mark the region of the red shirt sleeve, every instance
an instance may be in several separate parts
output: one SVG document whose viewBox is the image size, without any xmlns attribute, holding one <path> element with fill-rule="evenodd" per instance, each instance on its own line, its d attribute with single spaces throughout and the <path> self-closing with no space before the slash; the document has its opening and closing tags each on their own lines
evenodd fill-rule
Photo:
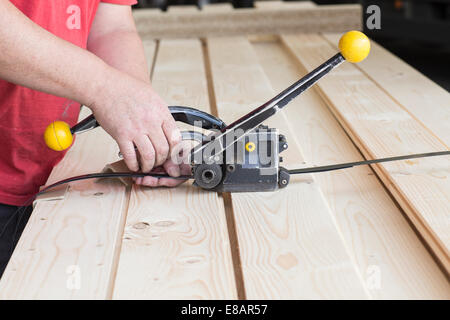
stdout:
<svg viewBox="0 0 450 320">
<path fill-rule="evenodd" d="M 133 5 L 138 3 L 138 1 L 136 0 L 101 0 L 101 2 L 114 4 L 123 5 Z"/>
</svg>

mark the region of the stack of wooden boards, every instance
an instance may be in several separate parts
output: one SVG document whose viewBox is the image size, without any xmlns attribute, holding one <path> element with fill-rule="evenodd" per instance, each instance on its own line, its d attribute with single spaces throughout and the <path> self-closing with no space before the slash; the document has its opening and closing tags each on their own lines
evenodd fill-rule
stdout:
<svg viewBox="0 0 450 320">
<path fill-rule="evenodd" d="M 63 199 L 55 201 L 38 200 L 37 205 L 0 283 L 0 298 L 117 299 L 233 299 L 237 298 L 332 299 L 446 299 L 450 298 L 449 272 L 450 224 L 450 158 L 437 157 L 376 165 L 310 175 L 295 176 L 287 188 L 271 193 L 225 194 L 204 191 L 187 183 L 176 189 L 127 188 L 117 181 L 102 182 L 84 181 L 71 184 Z M 289 148 L 283 155 L 286 168 L 328 164 L 421 152 L 447 150 L 450 143 L 450 94 L 374 42 L 367 61 L 357 65 L 344 63 L 267 123 L 287 136 Z M 336 45 L 340 34 L 321 33 L 305 34 L 297 33 L 255 37 L 237 36 L 154 40 L 148 37 L 144 42 L 153 85 L 169 105 L 188 105 L 216 114 L 226 122 L 230 122 L 267 100 L 337 52 Z M 64 160 L 54 170 L 48 183 L 74 175 L 100 171 L 105 164 L 117 160 L 118 147 L 103 130 L 97 129 L 79 136 Z M 88 114 L 85 108 L 80 119 Z"/>
<path fill-rule="evenodd" d="M 150 9 L 136 10 L 134 16 L 138 29 L 143 37 L 159 39 L 164 38 L 193 38 L 217 36 L 226 36 L 250 34 L 290 33 L 299 31 L 304 32 L 335 32 L 339 30 L 345 30 L 360 29 L 362 12 L 360 5 L 328 5 L 318 6 L 309 1 L 292 3 L 276 1 L 256 2 L 256 8 L 244 8 L 233 10 L 230 4 L 206 5 L 200 11 L 194 6 L 180 6 L 170 7 L 166 13 L 158 9 Z"/>
</svg>

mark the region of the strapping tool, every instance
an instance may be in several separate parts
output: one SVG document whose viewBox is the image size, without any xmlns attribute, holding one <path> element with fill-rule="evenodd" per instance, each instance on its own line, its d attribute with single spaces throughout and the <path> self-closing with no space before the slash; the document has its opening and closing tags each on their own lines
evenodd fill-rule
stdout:
<svg viewBox="0 0 450 320">
<path fill-rule="evenodd" d="M 84 179 L 103 178 L 141 177 L 147 176 L 187 180 L 194 179 L 194 184 L 204 189 L 222 192 L 250 192 L 271 191 L 286 187 L 289 183 L 290 175 L 321 172 L 344 169 L 356 166 L 409 159 L 448 155 L 450 151 L 432 152 L 321 166 L 288 170 L 279 165 L 282 160 L 279 154 L 288 148 L 286 138 L 275 129 L 262 125 L 262 122 L 273 116 L 295 98 L 314 84 L 320 79 L 346 60 L 353 63 L 357 63 L 365 59 L 370 51 L 370 40 L 360 31 L 350 31 L 343 35 L 339 43 L 340 52 L 335 55 L 273 98 L 229 125 L 212 115 L 193 108 L 176 106 L 169 108 L 175 120 L 213 131 L 210 135 L 206 136 L 197 131 L 182 131 L 183 140 L 194 140 L 200 143 L 190 151 L 189 161 L 192 169 L 192 174 L 175 178 L 163 173 L 152 172 L 148 173 L 130 172 L 98 173 L 84 175 L 70 178 L 45 187 L 40 193 L 62 184 Z M 93 114 L 71 128 L 64 122 L 57 121 L 49 125 L 44 136 L 47 144 L 52 150 L 64 150 L 72 144 L 73 135 L 99 126 Z"/>
</svg>

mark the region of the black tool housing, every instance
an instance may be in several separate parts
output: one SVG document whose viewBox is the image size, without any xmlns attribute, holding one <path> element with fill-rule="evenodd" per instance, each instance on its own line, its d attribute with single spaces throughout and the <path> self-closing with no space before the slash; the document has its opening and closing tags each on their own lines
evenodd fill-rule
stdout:
<svg viewBox="0 0 450 320">
<path fill-rule="evenodd" d="M 272 191 L 287 186 L 289 182 L 289 172 L 279 166 L 281 159 L 279 155 L 282 151 L 286 150 L 288 146 L 285 137 L 279 134 L 277 129 L 269 128 L 266 126 L 261 125 L 243 136 L 219 155 L 209 155 L 201 157 L 204 159 L 213 159 L 208 163 L 201 163 L 193 165 L 194 184 L 205 189 L 221 192 L 253 192 Z M 217 144 L 224 145 L 223 141 L 216 141 Z"/>
</svg>

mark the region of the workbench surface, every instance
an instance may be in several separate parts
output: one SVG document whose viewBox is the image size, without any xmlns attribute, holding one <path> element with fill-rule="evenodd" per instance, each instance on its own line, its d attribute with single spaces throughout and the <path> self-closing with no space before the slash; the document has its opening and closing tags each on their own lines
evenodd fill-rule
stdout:
<svg viewBox="0 0 450 320">
<path fill-rule="evenodd" d="M 117 299 L 224 299 L 247 298 L 319 299 L 352 298 L 365 299 L 450 298 L 450 287 L 448 282 L 450 235 L 450 159 L 446 157 L 403 161 L 310 175 L 292 176 L 288 188 L 270 193 L 219 194 L 202 190 L 187 183 L 175 189 L 128 188 L 118 181 L 101 182 L 85 181 L 71 183 L 63 199 L 53 201 L 39 200 L 0 283 L 0 298 Z M 266 123 L 286 135 L 290 147 L 283 155 L 285 168 L 328 164 L 421 152 L 447 150 L 450 143 L 450 95 L 424 76 L 373 42 L 372 51 L 367 60 L 356 66 L 346 62 Z M 230 122 L 264 102 L 337 52 L 336 45 L 340 35 L 316 33 L 247 38 L 242 36 L 199 39 L 183 39 L 145 40 L 145 47 L 155 89 L 171 105 L 192 106 L 217 115 L 226 122 Z M 47 184 L 70 176 L 101 171 L 106 164 L 117 160 L 118 146 L 101 128 L 79 136 L 63 161 L 54 170 Z M 89 110 L 85 108 L 79 118 L 84 118 Z"/>
</svg>

